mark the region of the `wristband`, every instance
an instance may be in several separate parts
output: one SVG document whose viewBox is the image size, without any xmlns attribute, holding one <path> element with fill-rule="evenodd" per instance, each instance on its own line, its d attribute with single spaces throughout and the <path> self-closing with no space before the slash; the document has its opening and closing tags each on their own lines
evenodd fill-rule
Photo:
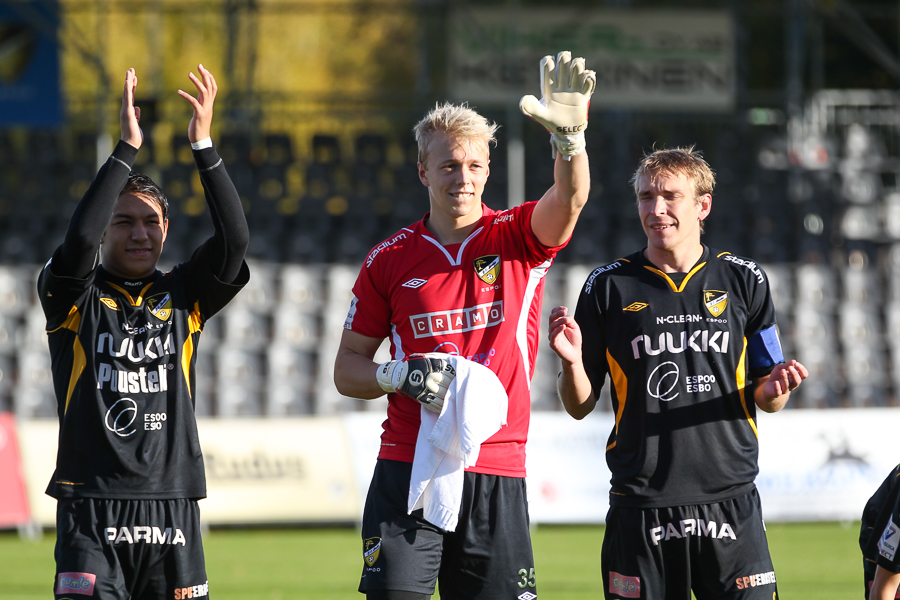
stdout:
<svg viewBox="0 0 900 600">
<path fill-rule="evenodd" d="M 211 137 L 212 136 L 208 136 L 203 139 L 196 142 L 191 142 L 191 146 L 193 150 L 200 150 L 213 147 L 213 143 Z"/>
</svg>

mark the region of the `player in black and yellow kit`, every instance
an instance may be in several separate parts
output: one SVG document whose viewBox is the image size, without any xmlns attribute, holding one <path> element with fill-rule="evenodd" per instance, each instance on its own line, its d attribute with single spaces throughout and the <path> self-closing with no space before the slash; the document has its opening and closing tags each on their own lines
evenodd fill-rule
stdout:
<svg viewBox="0 0 900 600">
<path fill-rule="evenodd" d="M 866 600 L 884 600 L 900 598 L 900 550 L 900 483 L 900 464 L 893 469 L 867 503 L 862 516 L 860 536 L 859 542 L 863 554 L 865 594 Z"/>
<path fill-rule="evenodd" d="M 60 427 L 57 467 L 46 493 L 58 499 L 55 598 L 89 597 L 102 599 L 198 598 L 208 596 L 197 500 L 206 496 L 205 476 L 194 411 L 196 350 L 205 321 L 228 303 L 248 281 L 249 271 L 243 259 L 249 234 L 239 197 L 209 137 L 217 86 L 214 77 L 200 65 L 199 77 L 189 74 L 198 91 L 197 97 L 178 91 L 195 109 L 188 130 L 215 229 L 214 235 L 196 250 L 190 260 L 163 274 L 156 267 L 168 229 L 166 196 L 150 179 L 130 172 L 142 142 L 139 108 L 133 106 L 137 78 L 133 69 L 127 72 L 121 112 L 122 138 L 73 213 L 64 242 L 41 272 L 37 287 L 46 317 Z"/>
<path fill-rule="evenodd" d="M 563 360 L 558 389 L 566 410 L 579 420 L 592 411 L 608 374 L 616 423 L 607 443 L 607 462 L 612 473 L 610 507 L 601 558 L 605 598 L 690 599 L 692 589 L 697 599 L 740 598 L 773 600 L 778 595 L 755 483 L 758 452 L 756 409 L 778 412 L 808 373 L 798 361 L 785 362 L 775 327 L 775 315 L 766 276 L 756 262 L 704 246 L 700 240 L 702 225 L 711 208 L 714 174 L 694 149 L 657 150 L 643 159 L 633 179 L 641 220 L 649 242 L 645 249 L 592 271 L 583 289 L 573 318 L 563 306 L 551 311 L 550 345 Z"/>
</svg>

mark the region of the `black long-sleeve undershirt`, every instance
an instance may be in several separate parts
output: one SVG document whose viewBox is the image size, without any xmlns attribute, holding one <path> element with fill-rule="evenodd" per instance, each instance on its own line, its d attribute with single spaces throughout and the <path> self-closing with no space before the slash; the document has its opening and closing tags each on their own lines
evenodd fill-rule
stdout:
<svg viewBox="0 0 900 600">
<path fill-rule="evenodd" d="M 101 169 L 74 211 L 63 244 L 53 258 L 52 268 L 56 275 L 83 279 L 93 270 L 102 235 L 108 225 L 117 201 L 137 156 L 138 150 L 121 140 Z M 199 260 L 208 260 L 212 270 L 222 282 L 233 283 L 240 273 L 244 255 L 249 244 L 249 230 L 238 194 L 216 150 L 212 147 L 194 151 L 194 158 L 200 174 L 214 227 L 214 234 L 196 252 L 206 257 Z"/>
<path fill-rule="evenodd" d="M 52 265 L 53 272 L 57 275 L 83 279 L 93 270 L 102 235 L 109 223 L 119 195 L 125 184 L 138 153 L 137 149 L 123 141 L 119 141 L 112 154 L 103 165 L 75 209 L 69 223 L 63 244 L 54 257 Z"/>
</svg>

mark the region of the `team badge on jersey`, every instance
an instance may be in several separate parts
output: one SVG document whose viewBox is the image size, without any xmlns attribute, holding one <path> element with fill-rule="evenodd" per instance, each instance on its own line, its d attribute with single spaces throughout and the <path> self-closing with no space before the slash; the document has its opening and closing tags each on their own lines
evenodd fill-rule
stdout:
<svg viewBox="0 0 900 600">
<path fill-rule="evenodd" d="M 703 294 L 704 304 L 707 310 L 715 317 L 719 317 L 726 309 L 728 302 L 728 292 L 716 290 L 704 290 Z"/>
<path fill-rule="evenodd" d="M 381 538 L 373 537 L 375 538 L 369 538 L 364 540 L 364 560 L 368 566 L 372 566 L 378 559 L 382 542 Z"/>
<path fill-rule="evenodd" d="M 501 263 L 499 255 L 489 255 L 477 258 L 473 262 L 474 268 L 479 279 L 489 285 L 494 283 L 499 279 Z"/>
<path fill-rule="evenodd" d="M 109 308 L 113 310 L 119 310 L 118 306 L 114 299 L 110 298 L 102 297 L 101 296 L 100 301 Z"/>
<path fill-rule="evenodd" d="M 163 321 L 168 320 L 172 314 L 172 302 L 170 294 L 166 292 L 151 297 L 147 299 L 147 305 L 150 310 L 150 313 L 155 317 Z"/>
</svg>

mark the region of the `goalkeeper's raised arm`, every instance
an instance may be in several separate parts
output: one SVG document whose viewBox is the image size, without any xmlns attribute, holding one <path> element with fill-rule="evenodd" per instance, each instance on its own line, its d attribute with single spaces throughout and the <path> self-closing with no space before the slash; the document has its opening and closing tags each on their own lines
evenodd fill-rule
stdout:
<svg viewBox="0 0 900 600">
<path fill-rule="evenodd" d="M 590 185 L 589 166 L 585 145 L 584 133 L 588 123 L 588 109 L 596 81 L 595 72 L 586 69 L 583 58 L 572 58 L 570 51 L 559 52 L 558 57 L 545 56 L 540 63 L 541 99 L 528 95 L 520 100 L 520 110 L 544 126 L 550 133 L 555 157 L 554 184 L 541 199 L 532 215 L 532 229 L 541 243 L 549 247 L 561 246 L 571 235 L 580 212 L 588 198 Z"/>
</svg>

